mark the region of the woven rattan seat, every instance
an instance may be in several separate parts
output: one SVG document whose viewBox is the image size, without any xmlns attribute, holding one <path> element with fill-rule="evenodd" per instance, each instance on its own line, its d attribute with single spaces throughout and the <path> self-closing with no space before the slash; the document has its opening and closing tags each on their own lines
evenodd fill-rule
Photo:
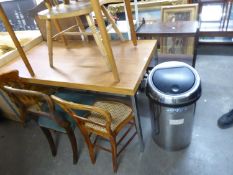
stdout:
<svg viewBox="0 0 233 175">
<path fill-rule="evenodd" d="M 100 101 L 98 101 L 93 105 L 107 111 L 111 114 L 112 119 L 111 126 L 111 130 L 114 131 L 115 131 L 120 124 L 130 116 L 131 116 L 132 110 L 132 109 L 124 104 L 116 102 Z M 100 115 L 99 113 L 93 112 L 87 117 L 90 121 L 91 121 L 102 124 L 105 124 L 106 122 L 105 118 Z M 107 132 L 106 129 L 106 128 L 90 123 L 86 123 L 86 125 L 85 126 L 93 129 L 99 131 L 103 132 Z"/>
</svg>

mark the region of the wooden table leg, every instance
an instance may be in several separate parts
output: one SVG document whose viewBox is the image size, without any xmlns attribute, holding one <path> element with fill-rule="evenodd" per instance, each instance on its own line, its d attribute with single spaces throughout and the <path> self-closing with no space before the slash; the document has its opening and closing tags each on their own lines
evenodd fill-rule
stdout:
<svg viewBox="0 0 233 175">
<path fill-rule="evenodd" d="M 120 81 L 119 77 L 118 72 L 114 58 L 112 50 L 107 32 L 102 15 L 100 4 L 98 0 L 91 0 L 91 4 L 93 8 L 94 14 L 95 12 L 96 19 L 100 32 L 103 42 L 104 46 L 106 50 L 108 59 L 112 70 L 115 81 L 118 82 Z"/>
<path fill-rule="evenodd" d="M 124 0 L 125 5 L 126 9 L 126 13 L 128 17 L 129 25 L 130 26 L 131 38 L 134 45 L 135 47 L 137 44 L 137 39 L 134 25 L 133 20 L 131 7 L 130 2 L 130 0 Z"/>
<path fill-rule="evenodd" d="M 13 39 L 14 44 L 18 51 L 23 61 L 29 72 L 31 76 L 34 76 L 35 75 L 31 66 L 29 62 L 23 49 L 20 44 L 20 43 L 17 38 L 10 23 L 9 22 L 9 21 L 0 3 L 0 19 L 1 19 L 3 23 L 6 28 L 6 29 L 11 37 L 12 41 Z"/>
</svg>

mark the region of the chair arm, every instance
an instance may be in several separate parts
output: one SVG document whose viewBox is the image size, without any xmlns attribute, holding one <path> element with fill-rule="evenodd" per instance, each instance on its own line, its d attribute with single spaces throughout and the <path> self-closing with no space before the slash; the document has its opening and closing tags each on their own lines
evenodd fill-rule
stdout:
<svg viewBox="0 0 233 175">
<path fill-rule="evenodd" d="M 101 116 L 102 116 L 106 119 L 107 123 L 108 126 L 110 124 L 112 120 L 111 115 L 109 112 L 98 107 L 88 105 L 78 104 L 73 102 L 69 102 L 58 97 L 54 95 L 51 95 L 51 97 L 55 102 L 56 103 L 60 105 L 63 109 L 69 113 L 71 113 L 68 111 L 70 111 L 69 109 L 83 110 L 86 111 L 95 112 L 101 114 Z"/>
</svg>

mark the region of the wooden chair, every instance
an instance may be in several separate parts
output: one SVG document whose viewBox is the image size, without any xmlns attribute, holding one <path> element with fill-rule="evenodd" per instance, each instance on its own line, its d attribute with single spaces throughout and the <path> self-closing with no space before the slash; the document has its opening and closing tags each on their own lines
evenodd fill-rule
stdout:
<svg viewBox="0 0 233 175">
<path fill-rule="evenodd" d="M 77 151 L 78 152 L 76 140 L 74 133 L 74 130 L 76 126 L 76 122 L 68 115 L 59 106 L 54 104 L 49 95 L 38 91 L 32 90 L 26 90 L 25 88 L 29 87 L 31 89 L 37 89 L 41 90 L 41 88 L 32 87 L 23 83 L 18 75 L 18 71 L 13 71 L 0 75 L 0 87 L 8 94 L 10 98 L 18 108 L 19 110 L 21 122 L 24 124 L 27 117 L 29 119 L 34 119 L 38 124 L 46 137 L 49 143 L 52 154 L 54 156 L 56 155 L 57 151 L 56 147 L 54 143 L 53 138 L 49 130 L 51 130 L 67 134 L 71 144 L 73 153 L 73 164 L 77 163 L 78 157 Z M 89 105 L 94 103 L 94 97 L 89 95 L 78 93 L 74 91 L 61 90 L 55 93 L 59 97 L 75 102 L 83 103 Z M 82 116 L 86 114 L 81 111 L 75 111 Z M 12 88 L 16 86 L 18 88 Z"/>
<path fill-rule="evenodd" d="M 48 9 L 40 12 L 39 11 L 38 15 L 40 19 L 46 20 L 47 36 L 47 40 L 49 56 L 49 62 L 51 67 L 53 67 L 53 51 L 52 38 L 56 38 L 61 36 L 63 41 L 64 41 L 65 45 L 67 45 L 67 41 L 65 37 L 65 35 L 81 35 L 83 38 L 83 40 L 87 40 L 86 36 L 91 35 L 93 35 L 96 43 L 108 66 L 110 67 L 107 56 L 106 50 L 102 41 L 101 35 L 100 35 L 90 14 L 94 11 L 93 10 L 90 2 L 86 0 L 78 1 L 79 2 L 73 1 L 72 1 L 68 4 L 59 4 L 57 3 L 53 5 L 49 0 L 45 0 L 45 3 Z M 110 30 L 110 26 L 115 30 L 117 34 L 121 40 L 125 40 L 116 25 L 114 20 L 111 16 L 106 9 L 102 3 L 101 5 L 101 9 L 103 13 L 106 17 L 110 23 L 110 25 L 106 28 Z M 63 30 L 60 25 L 58 20 L 64 19 L 68 19 L 66 18 L 74 18 L 77 24 Z M 86 29 L 83 24 L 81 18 L 80 20 L 80 16 L 85 16 L 86 19 L 90 29 Z M 58 33 L 53 36 L 52 35 L 51 30 L 52 32 L 52 20 L 58 32 Z M 79 32 L 75 31 L 72 31 L 76 28 L 80 29 L 79 30 Z"/>
<path fill-rule="evenodd" d="M 112 159 L 113 169 L 115 173 L 117 170 L 117 157 L 126 147 L 133 139 L 137 132 L 136 130 L 119 152 L 117 152 L 117 147 L 123 140 L 134 126 L 135 127 L 134 117 L 132 113 L 132 109 L 126 105 L 118 102 L 106 101 L 99 101 L 95 102 L 93 106 L 84 105 L 70 102 L 64 100 L 53 95 L 52 94 L 52 99 L 66 111 L 75 120 L 83 135 L 86 143 L 88 147 L 91 160 L 94 165 L 95 161 L 95 150 L 94 152 L 95 146 L 99 148 L 112 153 Z M 111 146 L 111 150 L 102 146 L 97 144 L 98 137 L 101 137 L 110 141 Z M 126 125 L 129 125 L 128 129 L 125 132 L 121 138 L 116 142 L 116 138 L 118 134 Z M 78 109 L 79 110 L 89 111 L 88 115 L 84 117 L 80 116 L 73 111 Z M 96 136 L 94 142 L 91 141 L 92 134 Z"/>
<path fill-rule="evenodd" d="M 60 117 L 56 116 L 54 110 L 55 108 L 53 103 L 49 96 L 40 92 L 28 90 L 13 88 L 8 86 L 4 86 L 4 90 L 12 97 L 20 110 L 23 118 L 25 120 L 28 115 L 34 116 L 35 117 L 31 117 L 38 122 L 40 127 L 47 139 L 49 143 L 52 154 L 54 156 L 56 155 L 57 151 L 53 138 L 49 130 L 49 129 L 53 129 L 57 131 L 66 133 L 67 134 L 71 144 L 73 152 L 73 163 L 77 163 L 78 158 L 77 155 L 77 144 L 75 136 L 73 131 L 75 127 L 75 126 L 72 122 L 67 119 Z M 52 128 L 50 127 L 46 127 L 42 126 L 41 121 L 45 121 L 40 119 L 45 116 L 57 126 Z M 40 106 L 45 104 L 47 105 L 46 107 Z M 47 108 L 48 109 L 43 109 L 43 108 Z"/>
</svg>

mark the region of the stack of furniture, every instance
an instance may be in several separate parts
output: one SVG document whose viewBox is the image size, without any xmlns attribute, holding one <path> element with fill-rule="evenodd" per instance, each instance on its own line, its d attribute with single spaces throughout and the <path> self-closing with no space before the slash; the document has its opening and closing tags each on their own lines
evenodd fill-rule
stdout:
<svg viewBox="0 0 233 175">
<path fill-rule="evenodd" d="M 42 19 L 46 20 L 47 41 L 49 56 L 50 67 L 53 67 L 53 57 L 52 40 L 60 36 L 64 42 L 64 43 L 67 47 L 67 41 L 65 37 L 67 35 L 81 35 L 83 39 L 83 40 L 87 41 L 87 36 L 91 35 L 94 36 L 95 41 L 98 47 L 108 66 L 111 68 L 109 61 L 107 56 L 106 49 L 104 46 L 100 33 L 97 29 L 95 25 L 95 23 L 91 15 L 93 11 L 91 4 L 89 1 L 82 1 L 74 2 L 72 1 L 68 4 L 58 4 L 52 5 L 51 1 L 46 1 L 45 3 L 48 9 L 48 10 L 41 11 L 38 15 L 40 19 Z M 104 6 L 105 5 L 101 5 L 101 8 L 102 12 L 107 18 L 109 22 L 122 41 L 125 39 L 123 37 L 116 25 L 115 22 L 108 12 Z M 67 18 L 73 18 L 73 20 L 75 20 L 77 24 L 65 29 L 62 29 L 59 23 L 59 20 L 65 19 Z M 85 28 L 81 19 L 80 16 L 85 16 L 86 19 L 89 26 L 88 30 Z M 54 24 L 58 32 L 56 35 L 52 36 L 52 22 L 54 22 Z M 79 29 L 79 31 L 75 30 L 73 29 Z M 109 28 L 108 25 L 107 28 Z"/>
<path fill-rule="evenodd" d="M 49 0 L 45 0 L 45 3 L 48 9 L 38 13 L 39 18 L 46 20 L 47 41 L 48 45 L 50 66 L 53 67 L 53 55 L 52 42 L 52 38 L 55 37 L 61 36 L 65 44 L 67 43 L 64 35 L 68 34 L 69 35 L 77 34 L 83 36 L 84 39 L 88 35 L 93 35 L 99 49 L 105 59 L 105 60 L 110 71 L 112 71 L 115 81 L 118 82 L 120 81 L 117 69 L 109 39 L 106 28 L 103 18 L 102 13 L 103 12 L 122 41 L 123 38 L 110 14 L 107 11 L 104 6 L 105 4 L 110 3 L 118 2 L 120 0 L 102 0 L 98 1 L 94 0 L 71 1 L 67 0 L 64 4 L 55 3 L 55 4 L 51 3 Z M 126 10 L 129 21 L 129 23 L 133 44 L 135 45 L 137 44 L 136 40 L 136 36 L 133 23 L 130 5 L 130 2 L 127 0 L 125 0 Z M 67 29 L 62 30 L 59 24 L 58 20 L 62 19 L 66 19 L 68 18 L 75 18 L 78 25 L 72 26 Z M 86 31 L 79 16 L 85 16 L 88 24 L 90 28 L 90 32 Z M 52 37 L 52 21 L 53 21 L 58 32 L 59 33 Z M 99 32 L 97 30 L 92 18 L 90 16 L 90 12 L 94 12 Z M 70 32 L 73 28 L 78 26 L 80 32 Z"/>
<path fill-rule="evenodd" d="M 67 134 L 73 150 L 73 163 L 77 163 L 78 159 L 77 150 L 78 152 L 77 144 L 74 132 L 74 129 L 78 126 L 83 136 L 88 147 L 90 156 L 92 163 L 95 163 L 95 147 L 97 147 L 112 153 L 112 160 L 114 173 L 117 171 L 117 157 L 126 147 L 130 143 L 137 133 L 133 113 L 131 108 L 123 103 L 112 101 L 97 101 L 94 103 L 96 97 L 85 93 L 80 93 L 73 91 L 64 91 L 58 92 L 51 96 L 47 94 L 38 91 L 25 89 L 25 87 L 18 75 L 18 71 L 14 71 L 6 73 L 0 75 L 1 85 L 0 87 L 6 92 L 18 108 L 20 112 L 20 118 L 23 124 L 32 119 L 36 121 L 47 139 L 51 149 L 52 155 L 55 156 L 57 152 L 57 149 L 50 131 L 51 130 Z M 131 128 L 135 128 L 135 131 L 122 148 L 117 152 L 117 147 L 130 132 Z M 97 144 L 97 139 L 101 137 L 110 141 L 111 149 L 109 149 Z M 120 139 L 117 142 L 116 138 L 119 132 L 123 130 L 127 125 L 128 128 Z M 93 143 L 89 137 L 95 137 L 95 141 Z"/>
<path fill-rule="evenodd" d="M 156 41 L 137 41 L 133 23 L 129 0 L 125 0 L 126 10 L 129 21 L 133 46 L 131 41 L 118 41 L 110 43 L 106 28 L 101 11 L 101 5 L 115 0 L 91 0 L 90 3 L 95 16 L 101 40 L 106 52 L 106 56 L 110 62 L 112 72 L 106 69 L 106 66 L 97 60 L 102 56 L 96 46 L 88 43 L 84 45 L 77 42 L 77 44 L 71 52 L 55 44 L 54 50 L 58 51 L 55 69 L 45 65 L 47 61 L 47 50 L 46 43 L 43 42 L 29 51 L 29 59 L 36 68 L 36 76 L 32 77 L 25 71 L 20 59 L 16 59 L 15 61 L 3 66 L 0 71 L 2 73 L 13 69 L 18 69 L 21 77 L 20 79 L 23 83 L 44 85 L 70 88 L 78 90 L 93 91 L 101 93 L 110 93 L 116 96 L 123 96 L 126 98 L 130 98 L 131 102 L 132 108 L 124 104 L 117 102 L 111 102 L 99 101 L 91 105 L 72 100 L 66 99 L 56 94 L 51 98 L 50 94 L 45 93 L 23 87 L 15 87 L 14 85 L 2 86 L 3 90 L 8 93 L 15 105 L 18 106 L 23 117 L 20 117 L 24 123 L 26 117 L 25 113 L 30 114 L 29 118 L 33 117 L 38 123 L 40 127 L 49 128 L 53 129 L 47 119 L 51 119 L 52 123 L 57 125 L 67 133 L 66 127 L 71 127 L 70 132 L 74 123 L 71 119 L 75 120 L 78 127 L 85 127 L 83 134 L 87 133 L 93 136 L 98 135 L 97 138 L 102 137 L 109 139 L 111 144 L 111 149 L 103 149 L 111 151 L 113 158 L 113 167 L 115 172 L 117 169 L 117 156 L 125 147 L 117 152 L 117 147 L 129 132 L 128 130 L 118 142 L 116 139 L 117 135 L 125 126 L 129 126 L 130 129 L 136 126 L 139 140 L 140 150 L 143 151 L 144 146 L 137 101 L 137 91 L 147 67 L 156 51 Z M 95 159 L 94 153 L 94 147 L 102 147 L 95 142 L 90 144 L 85 136 L 89 148 L 92 162 L 94 163 Z M 44 102 L 37 100 L 32 101 L 29 95 L 36 96 L 41 99 L 45 98 L 45 106 L 55 106 L 55 110 L 51 111 L 43 107 Z M 57 114 L 57 105 L 69 114 L 69 118 L 65 117 L 59 117 Z M 77 112 L 83 109 L 90 112 L 86 114 L 85 126 L 82 122 L 83 116 Z M 46 130 L 46 136 L 52 149 L 52 153 L 55 154 L 54 145 L 51 140 L 51 137 Z M 54 20 L 47 16 L 47 27 L 49 31 Z M 47 6 L 50 10 L 44 11 L 50 13 L 52 9 L 60 6 L 60 4 L 54 7 L 48 3 Z M 53 114 L 57 116 L 69 124 L 63 124 L 58 119 L 54 120 Z M 126 145 L 132 140 L 136 133 L 135 131 L 126 143 Z M 55 28 L 59 29 L 59 22 L 54 22 Z M 62 4 L 63 7 L 70 7 L 71 3 Z M 76 155 L 75 146 L 72 146 L 74 155 Z M 113 56 L 112 46 L 114 51 L 115 60 Z M 80 100 L 80 97 L 72 96 Z M 38 108 L 30 108 L 35 105 Z M 87 1 L 81 1 L 79 2 L 87 3 Z M 79 33 L 84 37 L 84 33 Z M 46 100 L 50 101 L 46 105 Z M 76 162 L 76 156 L 73 161 Z M 117 68 L 115 62 L 117 63 Z"/>
</svg>

